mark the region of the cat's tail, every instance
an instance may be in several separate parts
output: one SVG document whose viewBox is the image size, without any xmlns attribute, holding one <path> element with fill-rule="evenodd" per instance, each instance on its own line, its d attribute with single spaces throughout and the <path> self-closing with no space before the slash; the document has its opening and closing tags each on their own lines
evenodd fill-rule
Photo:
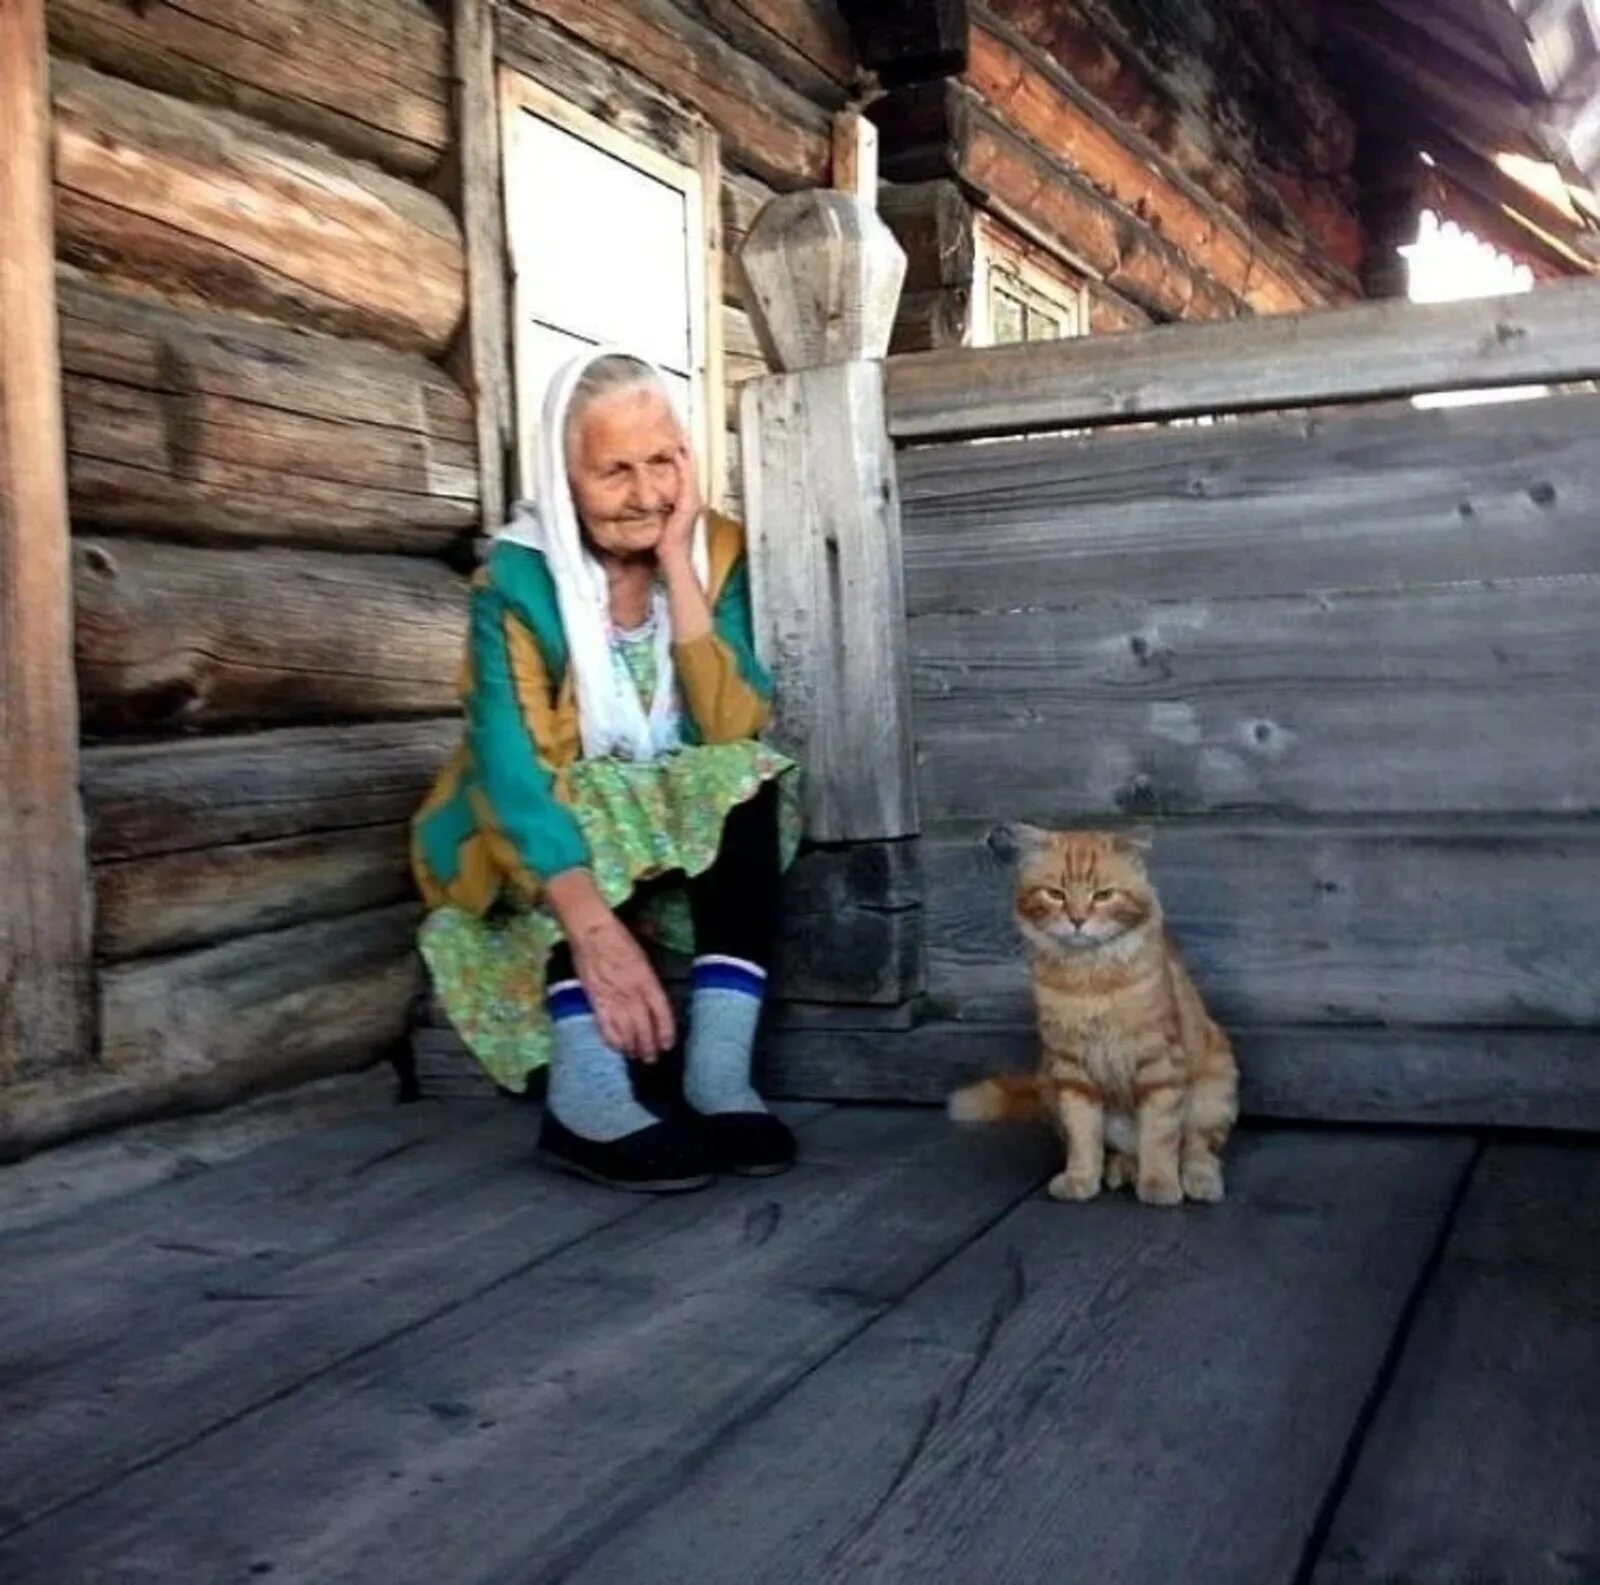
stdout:
<svg viewBox="0 0 1600 1585">
<path fill-rule="evenodd" d="M 951 1092 L 947 1102 L 948 1115 L 956 1121 L 973 1123 L 980 1122 L 1037 1121 L 1046 1115 L 1038 1079 L 1035 1075 L 1011 1074 L 988 1078 Z"/>
</svg>

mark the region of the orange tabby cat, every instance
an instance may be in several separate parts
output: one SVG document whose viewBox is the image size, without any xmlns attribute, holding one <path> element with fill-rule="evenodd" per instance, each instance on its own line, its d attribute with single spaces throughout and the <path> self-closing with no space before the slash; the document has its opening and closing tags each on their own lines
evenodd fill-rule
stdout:
<svg viewBox="0 0 1600 1585">
<path fill-rule="evenodd" d="M 1048 1114 L 1060 1129 L 1067 1147 L 1066 1168 L 1049 1182 L 1049 1194 L 1060 1200 L 1086 1200 L 1132 1181 L 1142 1202 L 1220 1201 L 1224 1192 L 1220 1155 L 1237 1115 L 1237 1070 L 1228 1038 L 1210 1017 L 1164 925 L 1159 901 L 1143 864 L 1149 838 L 1089 831 L 1052 833 L 1020 825 L 1008 829 L 1017 855 L 1015 917 L 1030 948 L 1032 986 L 1042 1050 L 1038 1075 L 987 1079 L 952 1094 L 949 1112 L 960 1121 L 988 1121 Z"/>
</svg>

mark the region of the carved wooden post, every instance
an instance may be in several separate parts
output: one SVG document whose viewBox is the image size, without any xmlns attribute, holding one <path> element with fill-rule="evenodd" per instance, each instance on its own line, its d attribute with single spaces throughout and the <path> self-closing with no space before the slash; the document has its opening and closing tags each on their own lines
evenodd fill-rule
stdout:
<svg viewBox="0 0 1600 1585">
<path fill-rule="evenodd" d="M 840 843 L 907 837 L 917 830 L 899 515 L 893 451 L 885 426 L 881 369 L 905 272 L 905 256 L 866 196 L 838 191 L 809 191 L 776 197 L 757 216 L 740 256 L 752 320 L 777 373 L 748 382 L 742 391 L 741 432 L 758 642 L 779 683 L 775 740 L 804 763 L 807 779 L 807 833 L 815 842 Z"/>
</svg>

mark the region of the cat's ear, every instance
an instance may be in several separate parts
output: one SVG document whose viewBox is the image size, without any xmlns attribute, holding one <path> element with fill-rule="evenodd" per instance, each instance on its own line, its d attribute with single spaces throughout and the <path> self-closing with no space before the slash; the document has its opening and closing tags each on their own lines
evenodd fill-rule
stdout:
<svg viewBox="0 0 1600 1585">
<path fill-rule="evenodd" d="M 1049 832 L 1023 822 L 1013 822 L 993 828 L 985 841 L 989 851 L 1003 862 L 1014 864 L 1046 847 L 1052 838 Z"/>
<path fill-rule="evenodd" d="M 1152 850 L 1155 840 L 1155 830 L 1148 826 L 1136 826 L 1119 831 L 1113 836 L 1112 843 L 1113 847 L 1124 856 L 1140 861 Z"/>
</svg>

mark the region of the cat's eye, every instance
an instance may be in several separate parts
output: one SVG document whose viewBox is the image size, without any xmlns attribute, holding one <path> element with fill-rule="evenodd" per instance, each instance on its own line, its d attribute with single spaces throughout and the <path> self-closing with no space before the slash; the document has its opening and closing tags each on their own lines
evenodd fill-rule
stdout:
<svg viewBox="0 0 1600 1585">
<path fill-rule="evenodd" d="M 1103 888 L 1095 891 L 1092 896 L 1092 902 L 1097 903 L 1104 903 L 1115 897 L 1117 891 L 1113 888 Z"/>
<path fill-rule="evenodd" d="M 1067 899 L 1065 893 L 1057 887 L 1041 887 L 1038 892 L 1047 901 L 1058 906 L 1064 905 Z"/>
</svg>

